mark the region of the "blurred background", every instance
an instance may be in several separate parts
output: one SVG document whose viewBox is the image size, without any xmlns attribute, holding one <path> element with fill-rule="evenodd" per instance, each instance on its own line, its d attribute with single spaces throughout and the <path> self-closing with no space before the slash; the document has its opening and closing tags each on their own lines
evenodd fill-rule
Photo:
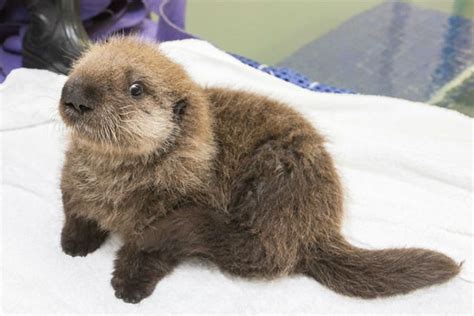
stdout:
<svg viewBox="0 0 474 316">
<path fill-rule="evenodd" d="M 252 0 L 0 0 L 0 83 L 4 80 L 11 70 L 20 67 L 43 68 L 66 74 L 72 60 L 78 57 L 88 41 L 100 40 L 117 33 L 138 33 L 151 40 L 164 41 L 196 37 L 207 41 L 232 54 L 246 64 L 313 91 L 336 93 L 358 93 L 389 96 L 423 102 L 456 110 L 474 117 L 474 0 Z"/>
<path fill-rule="evenodd" d="M 361 93 L 392 96 L 451 108 L 472 116 L 474 112 L 474 0 L 423 0 L 401 1 L 360 0 L 187 0 L 186 27 L 189 32 L 214 44 L 227 51 L 251 58 L 265 64 L 288 67 L 304 74 L 312 80 Z"/>
</svg>

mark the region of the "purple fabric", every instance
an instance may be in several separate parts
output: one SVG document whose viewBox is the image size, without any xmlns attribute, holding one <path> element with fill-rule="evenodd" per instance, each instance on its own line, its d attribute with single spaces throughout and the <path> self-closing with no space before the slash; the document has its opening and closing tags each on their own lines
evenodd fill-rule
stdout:
<svg viewBox="0 0 474 316">
<path fill-rule="evenodd" d="M 162 2 L 157 13 L 160 17 L 158 24 L 159 24 L 157 38 L 160 41 L 165 41 L 181 39 L 191 38 L 195 37 L 185 31 L 185 10 L 186 0 L 162 0 Z"/>
<path fill-rule="evenodd" d="M 2 75 L 5 78 L 11 70 L 21 67 L 22 59 L 21 55 L 16 54 L 8 52 L 7 52 L 2 48 L 0 46 L 0 80 L 2 80 Z"/>
<path fill-rule="evenodd" d="M 18 35 L 11 36 L 6 39 L 3 44 L 3 49 L 6 51 L 13 53 L 21 53 L 21 43 L 22 35 L 21 37 L 19 33 Z"/>
<path fill-rule="evenodd" d="M 124 32 L 126 34 L 141 34 L 142 37 L 151 41 L 155 41 L 157 34 L 157 24 L 149 19 L 146 19 L 142 21 L 137 25 L 132 28 L 134 29 L 125 29 Z"/>
<path fill-rule="evenodd" d="M 21 45 L 23 37 L 27 29 L 27 25 L 21 25 L 16 35 L 9 36 L 4 42 L 3 44 L 3 48 L 4 50 L 13 54 L 21 54 Z"/>
<path fill-rule="evenodd" d="M 101 12 L 106 10 L 110 5 L 112 0 L 81 0 L 80 5 L 80 12 L 81 18 L 83 21 L 91 18 L 97 15 Z"/>
<path fill-rule="evenodd" d="M 116 1 L 111 3 L 106 9 L 90 19 L 83 22 L 85 28 L 92 40 L 96 40 L 105 38 L 114 32 L 116 32 L 120 29 L 114 29 L 114 27 L 124 16 L 127 12 L 129 3 L 125 1 Z"/>
<path fill-rule="evenodd" d="M 116 21 L 106 30 L 100 31 L 96 34 L 91 34 L 91 37 L 94 39 L 104 38 L 108 36 L 121 30 L 130 30 L 128 29 L 134 30 L 134 27 L 138 26 L 142 21 L 144 21 L 149 13 L 145 9 L 143 6 L 134 10 L 125 11 L 121 18 Z"/>
<path fill-rule="evenodd" d="M 134 34 L 139 34 L 145 38 L 152 40 L 165 41 L 189 38 L 194 37 L 185 31 L 185 16 L 186 0 L 81 0 L 80 7 L 80 14 L 85 28 L 92 40 L 97 40 L 105 38 L 115 33 Z M 0 83 L 4 80 L 10 71 L 21 66 L 21 43 L 28 24 L 28 14 L 19 0 L 0 0 Z M 150 15 L 152 12 L 159 16 L 159 23 L 152 22 Z"/>
<path fill-rule="evenodd" d="M 17 1 L 13 3 L 11 1 L 4 3 L 3 7 L 0 7 L 0 10 L 4 10 L 6 14 L 4 15 L 5 19 L 5 22 L 23 23 L 27 23 L 29 19 L 28 14 L 25 8 L 21 5 L 21 1 Z"/>
</svg>

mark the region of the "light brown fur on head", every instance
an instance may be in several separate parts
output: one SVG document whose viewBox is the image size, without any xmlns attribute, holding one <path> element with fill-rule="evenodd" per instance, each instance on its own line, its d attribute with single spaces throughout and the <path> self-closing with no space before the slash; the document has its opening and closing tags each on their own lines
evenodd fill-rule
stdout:
<svg viewBox="0 0 474 316">
<path fill-rule="evenodd" d="M 61 180 L 65 218 L 61 242 L 65 253 L 84 256 L 100 247 L 109 232 L 119 233 L 125 243 L 117 255 L 112 281 L 116 296 L 127 302 L 136 303 L 151 294 L 157 282 L 182 261 L 190 257 L 198 257 L 210 260 L 226 272 L 241 276 L 270 278 L 292 273 L 305 273 L 339 293 L 367 298 L 399 294 L 448 280 L 459 272 L 459 266 L 450 258 L 437 252 L 421 249 L 364 250 L 350 245 L 340 234 L 343 209 L 343 194 L 338 175 L 321 136 L 301 115 L 280 102 L 242 91 L 202 88 L 192 82 L 183 69 L 160 53 L 158 46 L 132 38 L 114 38 L 105 43 L 94 45 L 75 65 L 64 87 L 60 107 L 62 117 L 71 131 L 71 141 L 67 152 Z M 143 86 L 143 93 L 132 93 L 137 84 Z"/>
<path fill-rule="evenodd" d="M 166 151 L 175 141 L 182 130 L 193 129 L 188 133 L 193 138 L 211 138 L 212 134 L 209 128 L 207 108 L 202 106 L 204 96 L 202 92 L 188 77 L 180 66 L 170 61 L 159 52 L 159 46 L 147 43 L 135 38 L 123 39 L 119 37 L 110 39 L 105 43 L 91 45 L 84 57 L 75 63 L 63 90 L 63 97 L 68 90 L 82 89 L 94 108 L 94 114 L 77 121 L 70 118 L 66 107 L 60 107 L 60 112 L 66 124 L 72 128 L 73 140 L 85 144 L 101 152 L 109 151 L 115 154 L 140 155 L 150 154 L 157 150 Z M 192 113 L 186 117 L 194 122 L 178 122 L 172 108 L 181 103 L 186 106 L 185 110 Z M 143 87 L 143 95 L 134 99 L 130 94 L 129 88 L 134 83 L 140 83 Z M 198 142 L 205 141 L 209 143 L 210 139 L 197 139 Z"/>
</svg>

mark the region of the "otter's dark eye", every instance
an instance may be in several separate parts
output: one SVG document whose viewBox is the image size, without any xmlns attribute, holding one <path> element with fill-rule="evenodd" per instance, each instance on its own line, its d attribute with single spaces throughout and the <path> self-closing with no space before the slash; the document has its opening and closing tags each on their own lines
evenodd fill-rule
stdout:
<svg viewBox="0 0 474 316">
<path fill-rule="evenodd" d="M 130 87 L 129 90 L 131 95 L 135 97 L 136 97 L 140 96 L 143 92 L 143 88 L 141 84 L 137 83 L 133 83 Z"/>
</svg>

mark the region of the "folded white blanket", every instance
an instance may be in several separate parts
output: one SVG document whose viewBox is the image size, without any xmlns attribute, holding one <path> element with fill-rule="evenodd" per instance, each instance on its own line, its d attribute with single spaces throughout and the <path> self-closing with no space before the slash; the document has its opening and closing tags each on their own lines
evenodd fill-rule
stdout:
<svg viewBox="0 0 474 316">
<path fill-rule="evenodd" d="M 63 154 L 65 129 L 57 116 L 57 105 L 61 87 L 66 78 L 46 71 L 21 69 L 14 71 L 0 87 L 2 154 L 2 295 L 3 311 L 11 313 L 129 312 L 133 313 L 186 312 L 286 313 L 293 312 L 324 313 L 400 313 L 433 312 L 472 313 L 473 276 L 472 267 L 472 170 L 473 120 L 456 112 L 418 103 L 377 96 L 323 94 L 302 89 L 244 65 L 206 42 L 188 40 L 161 44 L 161 49 L 182 65 L 199 84 L 251 90 L 286 102 L 301 112 L 328 137 L 328 148 L 334 156 L 346 190 L 347 210 L 344 231 L 350 241 L 359 246 L 370 248 L 418 246 L 441 251 L 460 261 L 465 261 L 461 274 L 446 284 L 416 291 L 412 294 L 383 299 L 367 300 L 344 297 L 325 288 L 310 278 L 298 275 L 267 282 L 230 277 L 221 273 L 213 266 L 192 261 L 182 264 L 174 272 L 159 283 L 153 295 L 138 305 L 130 305 L 116 299 L 109 282 L 114 253 L 121 243 L 114 237 L 96 252 L 84 258 L 72 258 L 61 253 L 59 238 L 63 218 L 59 187 L 59 177 Z"/>
</svg>

